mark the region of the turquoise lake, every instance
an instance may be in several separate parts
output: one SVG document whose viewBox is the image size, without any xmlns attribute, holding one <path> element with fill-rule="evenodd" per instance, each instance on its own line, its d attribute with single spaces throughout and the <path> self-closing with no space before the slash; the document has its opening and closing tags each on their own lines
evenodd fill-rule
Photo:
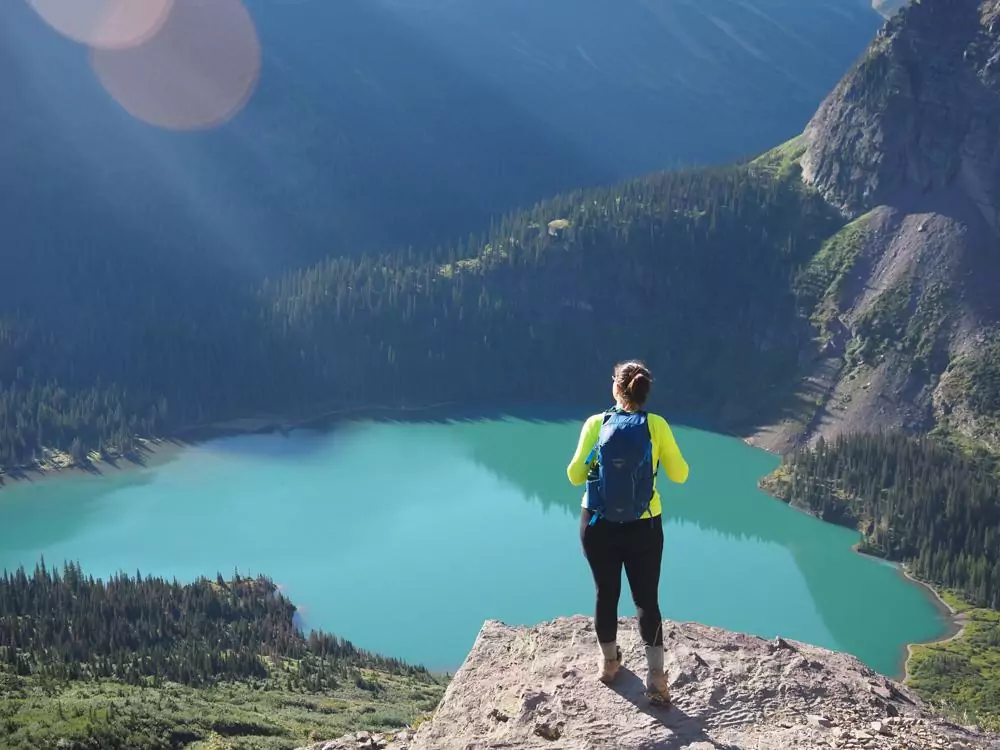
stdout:
<svg viewBox="0 0 1000 750">
<path fill-rule="evenodd" d="M 593 612 L 593 585 L 577 537 L 581 489 L 570 486 L 564 472 L 577 440 L 580 422 L 540 422 L 501 418 L 425 423 L 357 421 L 328 430 L 225 438 L 185 448 L 162 463 L 94 477 L 60 477 L 36 483 L 19 482 L 0 491 L 0 568 L 32 567 L 43 555 L 48 565 L 77 560 L 88 574 L 104 577 L 121 570 L 191 580 L 199 576 L 264 573 L 276 581 L 299 608 L 306 627 L 330 630 L 362 647 L 448 671 L 458 668 L 486 618 L 525 625 L 561 615 Z M 858 534 L 821 522 L 789 508 L 758 490 L 755 483 L 777 466 L 777 459 L 736 439 L 675 426 L 678 441 L 692 469 L 688 484 L 678 487 L 659 477 L 664 503 L 666 545 L 661 589 L 663 615 L 771 637 L 776 634 L 855 654 L 875 670 L 898 675 L 907 644 L 942 636 L 947 624 L 926 590 L 905 581 L 893 566 L 852 552 Z M 634 614 L 626 585 L 619 613 Z"/>
</svg>

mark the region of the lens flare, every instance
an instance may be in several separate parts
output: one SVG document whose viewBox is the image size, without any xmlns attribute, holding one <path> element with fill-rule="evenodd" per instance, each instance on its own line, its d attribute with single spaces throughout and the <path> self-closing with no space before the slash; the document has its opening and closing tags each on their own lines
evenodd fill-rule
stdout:
<svg viewBox="0 0 1000 750">
<path fill-rule="evenodd" d="M 141 44 L 154 36 L 165 23 L 175 0 L 27 0 L 31 7 L 51 26 L 66 37 L 95 48 L 108 49 L 126 49 Z"/>
<path fill-rule="evenodd" d="M 234 117 L 249 101 L 259 79 L 261 60 L 260 42 L 252 19 L 240 0 L 173 0 L 172 10 L 159 31 L 141 45 L 123 50 L 91 49 L 91 64 L 102 85 L 119 104 L 134 117 L 160 127 L 178 130 L 195 130 L 215 127 Z"/>
</svg>

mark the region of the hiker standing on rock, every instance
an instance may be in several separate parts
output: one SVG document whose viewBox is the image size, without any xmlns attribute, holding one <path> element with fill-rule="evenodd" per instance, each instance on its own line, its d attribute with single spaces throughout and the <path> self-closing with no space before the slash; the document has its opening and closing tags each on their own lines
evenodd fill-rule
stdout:
<svg viewBox="0 0 1000 750">
<path fill-rule="evenodd" d="M 643 411 L 652 383 L 652 373 L 639 361 L 618 363 L 614 370 L 612 391 L 616 404 L 610 410 L 590 417 L 583 426 L 576 451 L 566 471 L 572 485 L 587 485 L 581 518 L 581 539 L 585 556 L 591 568 L 596 588 L 595 629 L 604 659 L 599 679 L 610 684 L 621 665 L 622 655 L 617 643 L 618 607 L 621 588 L 621 572 L 624 567 L 638 615 L 640 633 L 646 647 L 647 665 L 646 695 L 655 704 L 670 705 L 669 689 L 664 667 L 662 619 L 657 598 L 664 542 L 660 497 L 654 480 L 661 465 L 672 482 L 685 483 L 690 470 L 664 417 Z"/>
</svg>

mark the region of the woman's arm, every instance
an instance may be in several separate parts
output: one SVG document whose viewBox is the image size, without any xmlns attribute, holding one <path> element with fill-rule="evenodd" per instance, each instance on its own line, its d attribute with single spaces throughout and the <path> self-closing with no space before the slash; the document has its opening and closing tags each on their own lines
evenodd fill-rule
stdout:
<svg viewBox="0 0 1000 750">
<path fill-rule="evenodd" d="M 659 465 L 663 467 L 669 479 L 674 482 L 681 484 L 686 482 L 689 474 L 689 467 L 680 450 L 671 429 L 665 419 L 657 415 L 650 415 L 650 422 L 656 431 L 656 435 L 659 452 Z"/>
<path fill-rule="evenodd" d="M 585 422 L 581 431 L 576 451 L 567 469 L 567 475 L 572 485 L 581 485 L 586 482 L 589 469 L 587 459 L 598 438 L 601 422 L 601 415 L 596 415 L 591 417 Z"/>
</svg>

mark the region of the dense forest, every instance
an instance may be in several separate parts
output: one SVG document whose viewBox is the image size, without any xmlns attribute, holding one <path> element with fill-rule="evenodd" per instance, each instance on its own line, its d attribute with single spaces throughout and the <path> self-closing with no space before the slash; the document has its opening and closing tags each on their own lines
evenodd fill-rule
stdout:
<svg viewBox="0 0 1000 750">
<path fill-rule="evenodd" d="M 347 404 L 410 405 L 444 402 L 489 404 L 589 400 L 606 391 L 607 370 L 616 358 L 642 356 L 669 381 L 664 407 L 727 425 L 746 419 L 785 392 L 809 331 L 798 326 L 790 280 L 842 222 L 818 196 L 803 188 L 795 172 L 765 160 L 731 167 L 668 172 L 610 187 L 570 193 L 495 222 L 488 232 L 432 251 L 405 250 L 378 256 L 340 257 L 259 284 L 237 279 L 181 248 L 175 258 L 137 253 L 93 260 L 71 253 L 38 258 L 0 302 L 0 467 L 30 464 L 51 447 L 82 457 L 91 451 L 127 452 L 136 435 L 164 434 L 192 425 L 258 413 L 305 412 Z"/>
<path fill-rule="evenodd" d="M 1000 476 L 996 454 L 964 451 L 938 436 L 914 436 L 894 431 L 842 437 L 829 442 L 819 441 L 814 449 L 804 448 L 786 457 L 777 471 L 762 484 L 784 500 L 828 520 L 861 529 L 860 551 L 903 563 L 916 577 L 933 584 L 953 609 L 963 613 L 963 636 L 946 642 L 915 647 L 909 666 L 912 687 L 945 714 L 963 723 L 977 723 L 992 731 L 1000 731 L 1000 574 Z"/>
<path fill-rule="evenodd" d="M 147 750 L 185 747 L 191 744 L 259 750 L 282 750 L 301 746 L 316 735 L 334 737 L 361 728 L 399 729 L 431 711 L 440 699 L 446 681 L 421 668 L 359 649 L 350 642 L 324 632 L 301 633 L 294 620 L 295 608 L 266 577 L 219 576 L 183 585 L 154 577 L 117 575 L 106 581 L 94 580 L 73 563 L 56 570 L 41 563 L 31 572 L 20 569 L 0 576 L 0 747 L 13 748 L 57 747 L 78 750 Z"/>
<path fill-rule="evenodd" d="M 23 568 L 0 577 L 0 663 L 19 676 L 37 675 L 64 680 L 93 680 L 113 678 L 130 685 L 169 681 L 194 686 L 271 677 L 275 668 L 293 686 L 316 691 L 334 687 L 343 679 L 363 680 L 362 669 L 412 676 L 427 675 L 426 669 L 363 651 L 346 640 L 315 630 L 304 636 L 293 622 L 294 606 L 265 577 L 201 580 L 186 585 L 153 577 L 118 575 L 105 582 L 85 575 L 77 565 L 67 563 L 62 571 L 46 568 L 43 560 L 30 575 Z M 295 660 L 295 670 L 285 674 L 284 660 Z"/>
<path fill-rule="evenodd" d="M 825 520 L 858 527 L 864 532 L 860 550 L 906 564 L 919 578 L 958 592 L 965 600 L 980 606 L 1000 608 L 1000 482 L 994 462 L 985 456 L 970 456 L 932 437 L 883 432 L 851 435 L 828 442 L 820 440 L 815 449 L 802 449 L 785 458 L 780 469 L 764 484 L 783 500 L 813 512 Z"/>
</svg>

